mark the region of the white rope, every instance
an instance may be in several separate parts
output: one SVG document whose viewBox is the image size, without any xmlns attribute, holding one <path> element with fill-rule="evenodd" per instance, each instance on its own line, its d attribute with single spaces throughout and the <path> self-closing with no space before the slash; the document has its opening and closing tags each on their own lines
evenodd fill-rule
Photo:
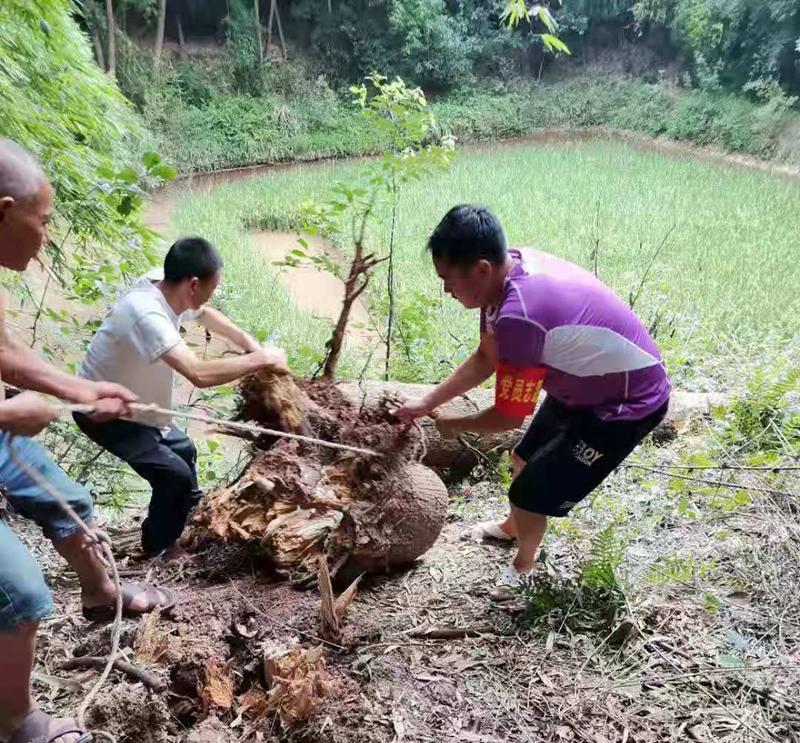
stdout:
<svg viewBox="0 0 800 743">
<path fill-rule="evenodd" d="M 163 408 L 153 404 L 132 403 L 128 407 L 133 411 L 139 413 L 149 413 L 180 418 L 199 422 L 209 426 L 220 427 L 248 433 L 271 435 L 277 437 L 301 441 L 329 448 L 343 450 L 373 456 L 384 456 L 373 450 L 324 440 L 312 437 L 262 427 L 257 425 L 241 423 L 212 417 L 204 415 Z M 55 406 L 59 414 L 74 413 L 91 414 L 95 412 L 94 406 L 85 404 L 63 404 Z"/>
<path fill-rule="evenodd" d="M 21 470 L 39 487 L 49 494 L 64 512 L 78 527 L 93 545 L 99 547 L 111 572 L 111 577 L 115 587 L 115 613 L 111 636 L 111 649 L 105 666 L 99 678 L 84 699 L 77 712 L 77 722 L 80 729 L 86 730 L 85 717 L 89 707 L 106 681 L 119 654 L 123 603 L 121 584 L 109 537 L 101 530 L 91 528 L 61 495 L 56 488 L 14 451 L 13 436 L 9 446 L 10 457 Z M 136 412 L 174 416 L 202 423 L 206 425 L 297 440 L 322 446 L 374 456 L 383 456 L 373 450 L 325 441 L 311 437 L 274 430 L 258 426 L 212 418 L 208 416 L 161 408 L 153 404 L 130 404 L 130 408 Z M 92 404 L 62 404 L 55 407 L 59 414 L 77 413 L 92 414 L 96 410 Z M 98 736 L 116 743 L 116 739 L 105 731 L 95 730 L 80 738 L 80 743 L 92 736 Z"/>
<path fill-rule="evenodd" d="M 111 573 L 111 577 L 115 587 L 115 613 L 111 637 L 111 650 L 106 664 L 99 678 L 84 699 L 77 712 L 78 727 L 82 730 L 87 730 L 85 719 L 86 712 L 108 677 L 119 654 L 123 600 L 120 579 L 111 547 L 110 538 L 101 530 L 91 528 L 75 511 L 52 484 L 47 481 L 41 474 L 27 463 L 14 449 L 13 436 L 8 448 L 11 458 L 20 469 L 39 487 L 49 494 L 66 514 L 93 544 L 101 549 Z M 114 737 L 104 731 L 91 731 L 91 735 L 98 735 L 114 742 Z"/>
</svg>

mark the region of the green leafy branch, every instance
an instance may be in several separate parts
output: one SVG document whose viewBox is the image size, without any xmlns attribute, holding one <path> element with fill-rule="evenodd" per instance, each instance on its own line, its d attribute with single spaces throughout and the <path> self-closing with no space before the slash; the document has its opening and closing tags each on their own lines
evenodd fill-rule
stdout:
<svg viewBox="0 0 800 743">
<path fill-rule="evenodd" d="M 556 35 L 558 31 L 558 25 L 550 10 L 543 4 L 535 3 L 529 7 L 526 0 L 508 0 L 501 15 L 501 21 L 513 29 L 517 28 L 523 21 L 531 25 L 536 19 L 546 28 L 547 32 L 532 34 L 536 39 L 540 41 L 546 51 L 555 54 L 560 52 L 571 56 L 571 51 L 565 42 Z"/>
</svg>

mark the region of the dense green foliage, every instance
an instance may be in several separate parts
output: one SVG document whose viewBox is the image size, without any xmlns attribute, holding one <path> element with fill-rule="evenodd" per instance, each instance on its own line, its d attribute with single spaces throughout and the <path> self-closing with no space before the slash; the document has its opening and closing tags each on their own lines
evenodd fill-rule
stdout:
<svg viewBox="0 0 800 743">
<path fill-rule="evenodd" d="M 167 2 L 167 35 L 174 45 L 157 63 L 151 58 L 156 0 L 118 0 L 117 76 L 124 94 L 137 105 L 156 140 L 156 147 L 188 172 L 256 163 L 380 152 L 386 144 L 358 117 L 346 91 L 348 84 L 370 73 L 398 74 L 425 89 L 440 120 L 463 141 L 521 135 L 540 127 L 605 126 L 676 138 L 760 156 L 784 159 L 797 135 L 784 136 L 796 106 L 791 92 L 798 87 L 798 11 L 781 0 L 762 3 L 755 15 L 743 11 L 738 0 L 721 7 L 706 0 L 606 0 L 602 3 L 568 0 L 554 14 L 573 54 L 551 71 L 549 65 L 558 55 L 543 46 L 545 26 L 537 18 L 509 30 L 498 5 L 477 0 L 454 4 L 436 0 L 352 0 L 336 6 L 304 0 L 282 7 L 285 51 L 274 28 L 267 49 L 268 2 L 261 3 L 261 46 L 252 3 L 243 0 Z M 597 50 L 626 59 L 641 57 L 643 62 L 608 67 L 635 71 L 640 80 L 600 73 L 590 62 Z M 178 20 L 186 35 L 205 45 L 201 54 L 187 46 L 179 55 L 174 47 Z M 87 5 L 87 25 L 102 24 L 99 1 Z"/>
<path fill-rule="evenodd" d="M 723 3 L 712 0 L 638 0 L 632 7 L 636 20 L 645 31 L 652 26 L 668 29 L 672 43 L 687 64 L 694 84 L 700 87 L 714 89 L 721 87 L 749 91 L 758 97 L 768 98 L 780 94 L 780 88 L 792 92 L 800 92 L 800 5 L 794 0 L 768 0 L 756 4 L 748 0 L 729 0 Z"/>
<path fill-rule="evenodd" d="M 360 117 L 348 93 L 337 92 L 305 62 L 268 63 L 244 91 L 232 83 L 230 58 L 224 56 L 197 63 L 166 63 L 156 72 L 141 53 L 131 48 L 120 64 L 123 87 L 140 106 L 146 122 L 155 137 L 155 147 L 185 171 L 201 171 L 257 163 L 338 157 L 382 152 L 388 143 Z M 792 141 L 781 145 L 781 134 L 794 117 L 778 100 L 758 104 L 728 93 L 693 90 L 611 76 L 593 75 L 538 85 L 523 81 L 463 86 L 435 98 L 430 104 L 443 130 L 450 130 L 460 143 L 523 136 L 539 128 L 573 128 L 596 126 L 636 131 L 649 136 L 665 136 L 766 158 L 800 161 L 800 153 L 792 151 Z"/>
<path fill-rule="evenodd" d="M 71 272 L 70 291 L 82 299 L 91 301 L 105 295 L 120 273 L 137 270 L 149 258 L 150 233 L 142 228 L 136 216 L 143 196 L 142 181 L 150 176 L 153 183 L 171 173 L 152 156 L 139 166 L 145 135 L 136 115 L 114 85 L 94 64 L 87 41 L 69 14 L 77 9 L 64 0 L 9 0 L 0 6 L 0 58 L 4 61 L 0 67 L 0 134 L 25 146 L 40 159 L 55 188 L 59 219 L 54 236 L 69 240 L 67 252 L 50 247 L 55 268 Z"/>
<path fill-rule="evenodd" d="M 745 395 L 733 403 L 723 415 L 723 433 L 719 444 L 733 448 L 740 454 L 757 455 L 761 457 L 778 454 L 786 449 L 796 451 L 800 445 L 800 410 L 791 404 L 791 397 L 800 393 L 800 368 L 790 367 L 786 371 L 779 366 L 770 370 L 769 374 L 759 370 L 749 384 Z"/>
<path fill-rule="evenodd" d="M 335 5 L 315 0 L 300 0 L 279 5 L 291 56 L 300 51 L 318 58 L 327 77 L 339 83 L 352 81 L 376 70 L 399 74 L 427 89 L 450 89 L 474 78 L 537 74 L 550 57 L 543 53 L 540 22 L 519 25 L 513 32 L 504 27 L 502 12 L 506 3 L 470 0 L 454 3 L 441 0 L 346 0 Z M 768 0 L 755 4 L 748 0 L 566 0 L 551 4 L 561 33 L 579 59 L 584 49 L 609 48 L 633 45 L 653 55 L 654 69 L 678 63 L 685 84 L 710 89 L 725 88 L 763 98 L 800 92 L 800 6 L 793 0 Z M 167 36 L 176 39 L 178 17 L 186 33 L 221 39 L 239 46 L 240 60 L 251 70 L 258 53 L 253 4 L 248 0 L 172 0 L 167 3 Z M 135 36 L 153 32 L 156 21 L 156 0 L 116 0 L 117 15 L 123 31 Z M 105 34 L 104 1 L 87 0 L 87 23 Z M 267 26 L 269 2 L 261 2 L 261 25 Z"/>
<path fill-rule="evenodd" d="M 242 85 L 230 56 L 209 60 L 204 64 L 164 64 L 156 71 L 141 52 L 130 48 L 120 64 L 121 85 L 137 103 L 160 151 L 185 171 L 209 170 L 259 162 L 270 162 L 326 156 L 345 156 L 377 151 L 383 144 L 360 118 L 349 100 L 331 90 L 324 78 L 313 76 L 304 64 L 269 64 Z"/>
<path fill-rule="evenodd" d="M 463 141 L 523 135 L 536 128 L 576 128 L 596 126 L 640 132 L 649 136 L 663 136 L 769 158 L 777 153 L 779 136 L 789 118 L 784 108 L 772 104 L 756 105 L 731 94 L 690 91 L 661 84 L 651 84 L 618 77 L 606 77 L 598 75 L 514 91 L 503 90 L 491 91 L 465 90 L 442 100 L 434 107 L 441 121 Z"/>
</svg>

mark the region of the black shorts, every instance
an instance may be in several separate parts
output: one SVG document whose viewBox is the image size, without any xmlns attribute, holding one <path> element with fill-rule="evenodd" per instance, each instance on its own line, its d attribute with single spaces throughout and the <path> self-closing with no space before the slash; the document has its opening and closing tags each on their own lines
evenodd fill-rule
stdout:
<svg viewBox="0 0 800 743">
<path fill-rule="evenodd" d="M 602 421 L 588 410 L 571 410 L 548 395 L 514 452 L 527 463 L 511 485 L 509 496 L 511 503 L 521 509 L 550 516 L 564 516 L 600 484 L 666 416 L 668 402 L 644 419 L 633 421 Z"/>
</svg>

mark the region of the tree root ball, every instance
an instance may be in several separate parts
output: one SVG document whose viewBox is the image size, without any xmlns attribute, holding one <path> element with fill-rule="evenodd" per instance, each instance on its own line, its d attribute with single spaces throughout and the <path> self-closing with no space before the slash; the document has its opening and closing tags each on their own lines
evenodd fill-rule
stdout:
<svg viewBox="0 0 800 743">
<path fill-rule="evenodd" d="M 376 519 L 371 506 L 360 500 L 350 512 L 354 527 L 351 570 L 354 566 L 367 572 L 387 571 L 395 567 L 409 565 L 433 546 L 443 527 L 446 513 L 448 493 L 440 478 L 431 470 L 418 462 L 408 462 L 402 468 L 394 488 L 380 504 L 380 517 Z"/>
<path fill-rule="evenodd" d="M 418 462 L 425 450 L 421 429 L 403 425 L 390 415 L 391 401 L 380 400 L 366 408 L 349 403 L 335 386 L 325 382 L 300 382 L 292 400 L 308 400 L 303 405 L 304 432 L 323 439 L 373 449 L 381 456 L 371 456 L 282 439 L 275 443 L 258 439 L 256 453 L 237 483 L 210 493 L 196 510 L 188 540 L 195 543 L 210 539 L 225 544 L 244 546 L 268 559 L 279 572 L 300 581 L 315 576 L 320 558 L 325 555 L 332 574 L 352 575 L 354 571 L 385 572 L 409 565 L 433 545 L 444 526 L 448 492 L 436 473 Z M 281 420 L 281 412 L 269 406 L 286 396 L 257 388 L 270 382 L 269 377 L 250 377 L 244 382 L 246 417 L 274 425 Z M 292 423 L 297 426 L 297 410 L 292 411 Z M 288 388 L 285 380 L 279 381 L 282 391 Z"/>
</svg>

